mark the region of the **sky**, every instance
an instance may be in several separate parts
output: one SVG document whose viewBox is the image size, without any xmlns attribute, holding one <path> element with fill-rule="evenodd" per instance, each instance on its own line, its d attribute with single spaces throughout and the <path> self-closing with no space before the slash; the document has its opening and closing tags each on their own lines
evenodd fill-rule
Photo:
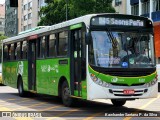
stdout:
<svg viewBox="0 0 160 120">
<path fill-rule="evenodd" d="M 0 0 L 0 4 L 6 3 L 5 2 L 5 0 Z"/>
</svg>

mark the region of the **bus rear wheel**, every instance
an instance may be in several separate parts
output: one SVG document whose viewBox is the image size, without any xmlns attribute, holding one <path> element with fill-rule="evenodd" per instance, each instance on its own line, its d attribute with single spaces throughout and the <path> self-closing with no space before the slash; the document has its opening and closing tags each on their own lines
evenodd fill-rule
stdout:
<svg viewBox="0 0 160 120">
<path fill-rule="evenodd" d="M 18 92 L 20 97 L 25 97 L 26 93 L 24 90 L 23 85 L 22 78 L 20 77 L 18 81 Z"/>
<path fill-rule="evenodd" d="M 123 100 L 111 99 L 112 104 L 115 106 L 123 106 L 126 102 L 126 100 Z"/>
<path fill-rule="evenodd" d="M 62 85 L 61 93 L 62 97 L 61 95 L 62 99 L 62 101 L 65 106 L 72 106 L 73 104 L 73 100 L 70 96 L 70 91 L 67 81 L 64 81 Z"/>
</svg>

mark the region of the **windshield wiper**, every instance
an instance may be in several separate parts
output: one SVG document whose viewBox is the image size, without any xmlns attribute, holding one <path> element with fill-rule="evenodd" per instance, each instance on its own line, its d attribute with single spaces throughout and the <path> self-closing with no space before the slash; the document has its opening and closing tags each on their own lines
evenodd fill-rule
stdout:
<svg viewBox="0 0 160 120">
<path fill-rule="evenodd" d="M 108 30 L 106 31 L 111 41 L 113 48 L 117 48 L 117 40 L 116 39 L 110 31 L 109 28 L 105 28 Z"/>
</svg>

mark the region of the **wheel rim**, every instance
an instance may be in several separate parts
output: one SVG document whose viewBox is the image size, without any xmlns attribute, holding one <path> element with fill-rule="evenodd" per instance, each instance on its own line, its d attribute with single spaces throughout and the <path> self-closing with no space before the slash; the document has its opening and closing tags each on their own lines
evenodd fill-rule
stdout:
<svg viewBox="0 0 160 120">
<path fill-rule="evenodd" d="M 63 91 L 63 96 L 64 100 L 68 100 L 70 95 L 69 88 L 67 87 L 65 87 Z"/>
<path fill-rule="evenodd" d="M 20 83 L 19 85 L 19 92 L 21 95 L 22 91 L 22 87 Z"/>
</svg>

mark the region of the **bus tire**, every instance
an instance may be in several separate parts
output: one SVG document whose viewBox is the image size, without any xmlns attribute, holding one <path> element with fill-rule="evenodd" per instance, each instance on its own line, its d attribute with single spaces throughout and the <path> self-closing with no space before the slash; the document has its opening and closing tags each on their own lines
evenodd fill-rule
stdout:
<svg viewBox="0 0 160 120">
<path fill-rule="evenodd" d="M 126 102 L 126 100 L 121 100 L 111 99 L 112 104 L 115 106 L 123 106 Z"/>
<path fill-rule="evenodd" d="M 25 97 L 26 96 L 26 92 L 24 91 L 23 84 L 21 76 L 18 81 L 18 92 L 20 97 Z"/>
<path fill-rule="evenodd" d="M 62 86 L 61 93 L 62 101 L 64 105 L 68 107 L 73 105 L 73 100 L 70 96 L 70 91 L 69 86 L 67 82 L 68 81 L 65 81 L 63 82 L 61 88 Z"/>
</svg>

